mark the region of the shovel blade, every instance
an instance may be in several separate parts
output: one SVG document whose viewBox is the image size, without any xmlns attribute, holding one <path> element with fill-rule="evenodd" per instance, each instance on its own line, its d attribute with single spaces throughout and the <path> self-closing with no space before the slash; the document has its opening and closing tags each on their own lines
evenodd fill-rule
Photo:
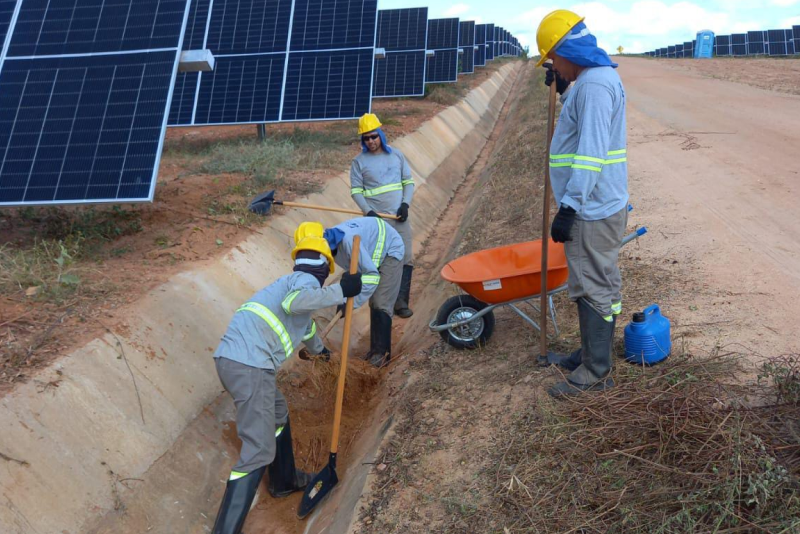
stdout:
<svg viewBox="0 0 800 534">
<path fill-rule="evenodd" d="M 249 206 L 251 212 L 261 215 L 268 215 L 271 211 L 274 200 L 275 190 L 270 190 L 255 197 L 251 202 Z"/>
<path fill-rule="evenodd" d="M 297 514 L 298 518 L 302 519 L 309 515 L 318 504 L 328 496 L 331 491 L 338 483 L 338 478 L 335 468 L 335 455 L 332 455 L 332 461 L 320 472 L 315 477 L 307 487 L 300 503 Z"/>
</svg>

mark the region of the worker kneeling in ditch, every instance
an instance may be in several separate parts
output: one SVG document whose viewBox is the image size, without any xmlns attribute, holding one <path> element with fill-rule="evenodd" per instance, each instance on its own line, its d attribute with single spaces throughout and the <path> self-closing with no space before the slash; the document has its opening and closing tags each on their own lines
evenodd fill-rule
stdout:
<svg viewBox="0 0 800 534">
<path fill-rule="evenodd" d="M 394 314 L 401 318 L 409 318 L 414 314 L 410 307 L 410 296 L 413 267 L 413 237 L 411 224 L 408 220 L 410 207 L 414 192 L 414 182 L 410 167 L 404 155 L 396 148 L 389 145 L 382 129 L 382 124 L 375 114 L 365 114 L 359 119 L 358 132 L 361 139 L 362 152 L 352 162 L 350 174 L 352 198 L 365 215 L 375 217 L 382 213 L 396 215 L 396 219 L 389 218 L 385 219 L 401 236 L 405 249 L 405 253 L 402 262 L 402 276 L 400 288 L 394 307 Z"/>
<path fill-rule="evenodd" d="M 358 308 L 368 301 L 370 306 L 370 350 L 364 358 L 377 368 L 387 364 L 391 358 L 391 342 L 393 310 L 400 289 L 405 251 L 403 240 L 399 234 L 382 219 L 373 217 L 364 217 L 350 220 L 325 230 L 324 235 L 333 253 L 336 263 L 345 269 L 349 268 L 353 247 L 353 239 L 356 235 L 360 236 L 360 250 L 358 260 L 358 269 L 363 285 L 362 291 L 354 298 L 354 307 Z"/>
<path fill-rule="evenodd" d="M 627 178 L 625 92 L 616 67 L 583 22 L 583 18 L 567 10 L 558 10 L 546 15 L 537 31 L 537 43 L 541 56 L 540 65 L 551 58 L 546 79 L 548 85 L 555 83 L 563 105 L 551 144 L 550 173 L 554 197 L 560 206 L 550 229 L 554 242 L 564 243 L 569 271 L 568 287 L 570 298 L 577 302 L 581 337 L 581 348 L 568 355 L 549 353 L 539 358 L 542 365 L 555 364 L 571 371 L 566 381 L 549 388 L 549 394 L 558 397 L 611 387 L 612 349 L 616 318 L 621 312 L 621 279 L 618 264 L 618 256 L 627 222 L 628 189 Z"/>
<path fill-rule="evenodd" d="M 237 431 L 242 443 L 239 459 L 232 469 L 213 530 L 213 534 L 239 534 L 249 511 L 256 500 L 257 488 L 269 465 L 269 492 L 274 497 L 283 497 L 306 488 L 313 476 L 295 468 L 287 401 L 276 386 L 276 373 L 284 361 L 290 357 L 301 341 L 305 346 L 299 356 L 306 360 L 309 354 L 320 354 L 329 358 L 330 353 L 318 336 L 311 315 L 313 311 L 338 305 L 348 298 L 360 294 L 362 286 L 361 276 L 345 273 L 339 284 L 323 287 L 325 280 L 335 269 L 333 256 L 320 223 L 302 223 L 295 233 L 296 245 L 291 254 L 295 264 L 293 273 L 282 277 L 258 292 L 237 310 L 214 355 L 217 371 L 222 384 L 235 402 Z"/>
</svg>

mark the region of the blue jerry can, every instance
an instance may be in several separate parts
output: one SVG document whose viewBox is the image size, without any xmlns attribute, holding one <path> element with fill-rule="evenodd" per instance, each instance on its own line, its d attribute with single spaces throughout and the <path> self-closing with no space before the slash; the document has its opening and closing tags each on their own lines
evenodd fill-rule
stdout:
<svg viewBox="0 0 800 534">
<path fill-rule="evenodd" d="M 662 361 L 669 355 L 671 348 L 670 322 L 668 318 L 662 315 L 658 304 L 653 304 L 640 312 L 634 313 L 632 321 L 624 328 L 625 357 L 629 362 L 645 365 L 651 365 Z"/>
</svg>

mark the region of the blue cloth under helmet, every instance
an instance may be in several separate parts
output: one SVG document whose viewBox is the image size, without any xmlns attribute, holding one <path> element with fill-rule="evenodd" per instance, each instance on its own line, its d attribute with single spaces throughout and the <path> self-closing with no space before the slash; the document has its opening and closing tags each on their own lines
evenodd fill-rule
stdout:
<svg viewBox="0 0 800 534">
<path fill-rule="evenodd" d="M 382 145 L 383 150 L 385 150 L 388 154 L 392 154 L 392 149 L 388 144 L 384 133 L 380 127 L 373 132 L 377 132 L 380 137 Z M 362 151 L 363 153 L 370 152 L 364 141 L 361 141 Z M 371 131 L 367 133 L 372 133 Z"/>
<path fill-rule="evenodd" d="M 585 24 L 582 22 L 572 28 L 571 32 L 555 47 L 554 52 L 559 56 L 573 63 L 583 67 L 598 67 L 609 66 L 617 69 L 618 64 L 614 63 L 603 49 L 597 46 L 597 40 L 589 31 Z"/>
</svg>

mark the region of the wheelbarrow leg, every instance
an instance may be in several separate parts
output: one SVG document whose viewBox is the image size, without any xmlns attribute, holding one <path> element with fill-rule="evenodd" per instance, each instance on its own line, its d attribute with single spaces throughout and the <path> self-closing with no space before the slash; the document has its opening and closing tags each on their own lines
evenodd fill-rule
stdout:
<svg viewBox="0 0 800 534">
<path fill-rule="evenodd" d="M 549 295 L 548 299 L 548 303 L 550 311 L 551 320 L 553 325 L 555 336 L 558 337 L 560 333 L 557 322 L 556 311 L 552 295 Z"/>
<path fill-rule="evenodd" d="M 540 327 L 538 323 L 522 311 L 514 304 L 507 304 L 513 311 L 527 322 L 533 326 L 537 331 L 540 331 Z"/>
</svg>

